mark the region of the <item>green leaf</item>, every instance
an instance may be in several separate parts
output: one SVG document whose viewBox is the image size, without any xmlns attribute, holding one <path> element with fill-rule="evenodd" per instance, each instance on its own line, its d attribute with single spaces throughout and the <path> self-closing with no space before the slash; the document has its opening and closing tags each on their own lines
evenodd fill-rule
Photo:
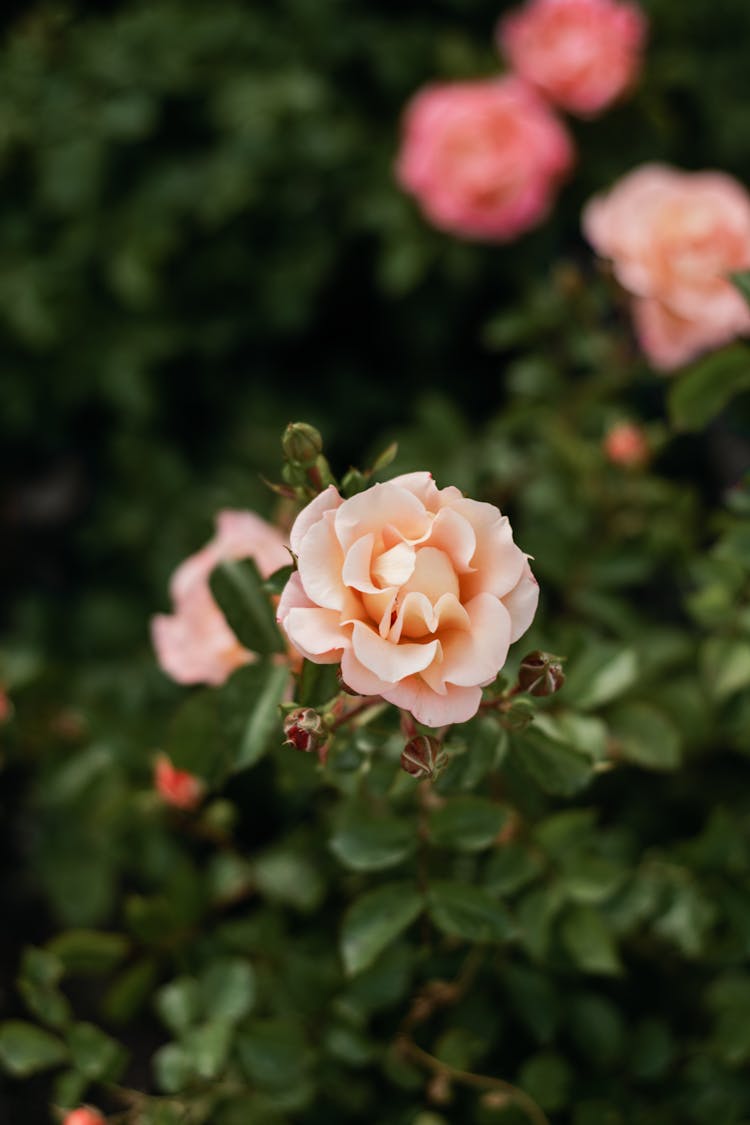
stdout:
<svg viewBox="0 0 750 1125">
<path fill-rule="evenodd" d="M 153 1066 L 158 1086 L 166 1093 L 171 1094 L 179 1092 L 187 1085 L 191 1075 L 191 1063 L 185 1051 L 181 1045 L 174 1043 L 169 1043 L 158 1049 L 153 1058 Z"/>
<path fill-rule="evenodd" d="M 220 1020 L 232 1023 L 242 1019 L 251 1009 L 255 1001 L 256 989 L 255 973 L 250 962 L 238 958 L 222 958 L 212 962 L 201 976 L 200 981 L 204 1012 L 210 1020 Z"/>
<path fill-rule="evenodd" d="M 750 388 L 750 349 L 742 344 L 737 344 L 710 354 L 677 376 L 669 387 L 667 403 L 672 425 L 679 430 L 688 431 L 701 429 L 723 410 L 735 395 Z"/>
<path fill-rule="evenodd" d="M 14 1077 L 27 1077 L 45 1069 L 56 1066 L 68 1060 L 68 1052 L 66 1046 L 56 1037 L 32 1024 L 18 1020 L 10 1020 L 0 1024 L 0 1064 Z"/>
<path fill-rule="evenodd" d="M 283 591 L 295 569 L 291 562 L 290 564 L 280 568 L 273 572 L 268 578 L 263 580 L 263 588 L 268 595 L 275 596 L 279 596 Z"/>
<path fill-rule="evenodd" d="M 535 879 L 544 867 L 542 858 L 526 846 L 515 841 L 510 841 L 493 852 L 485 868 L 484 885 L 491 894 L 499 896 L 512 894 Z"/>
<path fill-rule="evenodd" d="M 624 759 L 647 768 L 658 770 L 674 770 L 680 765 L 680 736 L 676 728 L 664 714 L 651 704 L 637 702 L 622 705 L 614 709 L 609 716 L 611 733 L 616 742 L 617 752 Z"/>
<path fill-rule="evenodd" d="M 267 1089 L 278 1090 L 294 1086 L 303 1079 L 309 1063 L 309 1049 L 301 1028 L 298 1023 L 290 1019 L 268 1019 L 256 1021 L 238 1038 L 237 1047 L 243 1071 L 251 1082 Z"/>
<path fill-rule="evenodd" d="M 364 894 L 353 903 L 344 917 L 341 934 L 341 953 L 347 974 L 353 975 L 367 968 L 386 947 L 419 916 L 423 907 L 421 895 L 413 884 L 406 882 L 386 884 Z"/>
<path fill-rule="evenodd" d="M 585 972 L 607 975 L 617 974 L 622 970 L 615 940 L 600 912 L 590 905 L 581 904 L 569 907 L 563 916 L 560 927 L 560 933 L 563 945 L 574 961 Z"/>
<path fill-rule="evenodd" d="M 623 649 L 613 645 L 593 644 L 573 663 L 567 677 L 565 689 L 566 698 L 582 710 L 592 710 L 610 702 L 627 692 L 638 679 L 638 663 L 636 651 L 629 649 Z"/>
<path fill-rule="evenodd" d="M 574 795 L 589 783 L 593 775 L 593 763 L 589 757 L 578 752 L 564 742 L 551 738 L 539 728 L 533 725 L 522 734 L 513 736 L 511 743 L 514 761 L 545 792 L 557 795 L 568 796 Z"/>
<path fill-rule="evenodd" d="M 59 1029 L 65 1027 L 71 1020 L 71 1009 L 66 997 L 54 986 L 40 984 L 22 977 L 19 981 L 19 990 L 30 1013 L 36 1017 L 42 1022 Z"/>
<path fill-rule="evenodd" d="M 288 666 L 264 661 L 249 665 L 236 672 L 221 691 L 221 706 L 224 731 L 230 756 L 231 768 L 235 771 L 243 770 L 255 764 L 275 742 L 281 744 L 282 738 L 279 708 L 289 683 L 290 675 Z"/>
<path fill-rule="evenodd" d="M 121 1045 L 93 1024 L 83 1022 L 75 1025 L 70 1029 L 67 1037 L 73 1063 L 77 1069 L 89 1079 L 103 1081 L 116 1081 L 124 1068 L 126 1061 L 126 1053 Z"/>
<path fill-rule="evenodd" d="M 483 889 L 459 882 L 439 881 L 431 884 L 427 896 L 428 912 L 435 925 L 446 934 L 458 936 L 474 942 L 493 941 L 506 941 L 512 933 L 512 925 L 507 910 Z"/>
<path fill-rule="evenodd" d="M 303 912 L 314 911 L 319 905 L 325 892 L 325 887 L 318 867 L 295 848 L 284 846 L 269 851 L 258 857 L 253 866 L 254 877 L 259 891 L 265 898 L 290 906 Z"/>
<path fill-rule="evenodd" d="M 250 651 L 260 654 L 267 654 L 285 651 L 285 643 L 276 623 L 274 611 L 255 563 L 252 559 L 224 560 L 213 570 L 210 579 L 211 590 L 230 627 L 241 644 Z"/>
<path fill-rule="evenodd" d="M 56 1075 L 53 1087 L 53 1101 L 55 1105 L 65 1110 L 72 1110 L 82 1102 L 85 1092 L 89 1084 L 89 1080 L 77 1070 L 67 1070 Z"/>
<path fill-rule="evenodd" d="M 329 844 L 331 851 L 344 866 L 355 871 L 374 871 L 383 870 L 396 866 L 414 852 L 417 842 L 415 830 L 409 819 L 374 818 L 367 809 L 357 806 L 347 810 L 345 818 L 331 838 Z"/>
<path fill-rule="evenodd" d="M 731 282 L 750 305 L 750 270 L 744 270 L 731 273 L 729 276 Z"/>
<path fill-rule="evenodd" d="M 561 1056 L 551 1052 L 540 1052 L 527 1060 L 522 1067 L 519 1077 L 519 1084 L 547 1113 L 563 1109 L 568 1103 L 572 1078 L 570 1067 Z"/>
<path fill-rule="evenodd" d="M 104 975 L 112 971 L 130 950 L 130 942 L 124 935 L 99 931 L 82 929 L 66 931 L 48 943 L 47 949 L 63 966 L 66 973 L 89 975 Z"/>
<path fill-rule="evenodd" d="M 180 1035 L 196 1022 L 199 1017 L 201 1009 L 201 1001 L 200 990 L 197 982 L 193 977 L 181 976 L 163 986 L 156 994 L 155 1002 L 156 1010 L 164 1023 L 175 1035 Z"/>
<path fill-rule="evenodd" d="M 129 966 L 116 978 L 104 997 L 102 1009 L 107 1018 L 116 1024 L 124 1024 L 129 1022 L 153 995 L 154 989 L 158 974 L 158 966 L 155 959 L 144 956 Z"/>
<path fill-rule="evenodd" d="M 482 797 L 461 796 L 447 799 L 445 805 L 432 813 L 429 822 L 429 830 L 432 841 L 439 846 L 467 852 L 478 851 L 490 846 L 507 823 L 509 814 L 507 808 Z"/>
<path fill-rule="evenodd" d="M 702 664 L 707 682 L 715 699 L 722 702 L 738 692 L 750 686 L 750 642 L 739 638 L 714 636 L 708 639 L 703 647 L 702 654 Z"/>
<path fill-rule="evenodd" d="M 228 748 L 225 733 L 222 727 L 219 708 L 220 696 L 214 689 L 205 688 L 194 692 L 178 707 L 169 724 L 164 749 L 174 766 L 206 779 L 217 781 L 223 779 L 229 766 Z"/>
<path fill-rule="evenodd" d="M 372 465 L 371 472 L 376 473 L 386 468 L 392 464 L 398 453 L 398 443 L 394 441 L 385 448 L 375 459 Z"/>
<path fill-rule="evenodd" d="M 232 1024 L 219 1020 L 213 1020 L 198 1027 L 189 1029 L 183 1040 L 182 1046 L 191 1069 L 199 1077 L 205 1080 L 213 1080 L 220 1074 L 226 1063 L 233 1031 Z"/>
</svg>

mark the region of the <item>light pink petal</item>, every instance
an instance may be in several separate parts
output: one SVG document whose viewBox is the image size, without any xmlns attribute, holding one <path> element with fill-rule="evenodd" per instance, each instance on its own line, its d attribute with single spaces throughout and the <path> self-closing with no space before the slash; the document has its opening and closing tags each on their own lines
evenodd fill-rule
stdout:
<svg viewBox="0 0 750 1125">
<path fill-rule="evenodd" d="M 217 515 L 217 533 L 214 543 L 221 558 L 253 558 L 262 577 L 266 578 L 275 571 L 290 564 L 291 560 L 282 532 L 251 511 L 222 510 Z"/>
<path fill-rule="evenodd" d="M 284 620 L 284 627 L 291 642 L 309 659 L 317 663 L 334 663 L 340 659 L 342 649 L 350 644 L 348 633 L 339 623 L 339 614 L 333 610 L 314 608 L 292 608 Z"/>
<path fill-rule="evenodd" d="M 518 583 L 511 592 L 503 597 L 503 603 L 510 616 L 511 622 L 510 644 L 514 643 L 525 633 L 532 623 L 537 609 L 539 597 L 539 587 L 527 560 L 524 570 Z"/>
<path fill-rule="evenodd" d="M 479 707 L 482 693 L 480 687 L 460 687 L 449 685 L 444 696 L 434 692 L 420 677 L 414 674 L 381 694 L 387 701 L 411 713 L 418 722 L 433 728 L 467 721 L 475 715 Z"/>
<path fill-rule="evenodd" d="M 434 521 L 428 542 L 430 546 L 442 549 L 450 558 L 457 572 L 462 573 L 472 569 L 471 564 L 477 545 L 476 533 L 470 523 L 455 509 L 447 507 L 439 511 Z"/>
<path fill-rule="evenodd" d="M 290 545 L 295 555 L 299 555 L 301 544 L 310 528 L 320 520 L 325 512 L 339 507 L 343 501 L 337 490 L 332 484 L 311 501 L 298 515 L 290 533 Z"/>
<path fill-rule="evenodd" d="M 471 561 L 474 572 L 461 577 L 462 601 L 466 602 L 478 594 L 486 592 L 502 597 L 516 585 L 523 569 L 525 557 L 513 541 L 512 529 L 508 520 L 493 505 L 464 498 L 454 509 L 473 526 L 477 541 L 477 548 Z"/>
<path fill-rule="evenodd" d="M 440 674 L 445 682 L 465 687 L 480 685 L 490 682 L 496 677 L 506 660 L 511 637 L 511 619 L 507 609 L 500 600 L 489 594 L 480 594 L 465 606 L 470 622 L 469 630 L 457 630 L 441 635 L 443 646 L 443 661 L 440 667 Z"/>
<path fill-rule="evenodd" d="M 342 578 L 343 553 L 335 534 L 333 523 L 333 515 L 330 511 L 308 529 L 304 537 L 303 547 L 298 556 L 298 570 L 303 587 L 308 596 L 318 605 L 324 608 L 341 610 L 344 604 L 345 588 Z"/>
<path fill-rule="evenodd" d="M 369 533 L 354 541 L 345 555 L 342 574 L 344 584 L 361 592 L 375 594 L 379 593 L 381 587 L 374 584 L 371 578 L 372 555 L 375 539 L 374 533 Z"/>
<path fill-rule="evenodd" d="M 341 673 L 344 683 L 352 690 L 362 695 L 381 695 L 393 686 L 381 680 L 375 675 L 358 660 L 352 648 L 346 648 L 343 653 L 341 663 Z"/>
<path fill-rule="evenodd" d="M 723 331 L 718 334 L 711 323 L 687 320 L 675 315 L 659 300 L 643 299 L 634 301 L 632 306 L 635 328 L 640 344 L 653 366 L 659 370 L 667 372 L 684 365 L 709 348 L 716 347 L 732 338 L 734 334 Z"/>
<path fill-rule="evenodd" d="M 377 484 L 363 492 L 345 501 L 336 512 L 335 521 L 336 535 L 346 551 L 356 539 L 370 532 L 378 533 L 386 526 L 393 528 L 402 539 L 414 541 L 425 535 L 432 521 L 422 502 L 408 490 L 392 482 Z"/>
<path fill-rule="evenodd" d="M 188 614 L 158 615 L 152 618 L 151 627 L 152 640 L 160 667 L 175 682 L 183 684 L 204 684 L 218 685 L 223 684 L 235 669 L 252 660 L 254 656 L 241 647 L 218 610 L 213 606 L 211 616 L 197 618 Z"/>
<path fill-rule="evenodd" d="M 431 473 L 424 471 L 418 471 L 407 474 L 403 474 L 391 479 L 389 483 L 398 485 L 413 493 L 425 506 L 429 511 L 434 511 L 438 494 L 438 490 Z"/>
<path fill-rule="evenodd" d="M 439 642 L 434 640 L 425 644 L 394 644 L 380 637 L 379 633 L 361 622 L 353 622 L 352 642 L 355 654 L 361 663 L 383 681 L 390 683 L 394 683 L 427 667 L 434 660 L 439 648 Z"/>
<path fill-rule="evenodd" d="M 410 592 L 405 595 L 402 600 L 388 637 L 390 643 L 398 643 L 403 635 L 412 638 L 420 638 L 436 630 L 437 622 L 436 614 L 431 601 L 422 592 Z"/>
<path fill-rule="evenodd" d="M 456 629 L 465 629 L 470 628 L 470 619 L 466 610 L 455 595 L 451 593 L 446 593 L 439 598 L 434 607 L 436 626 L 439 630 Z"/>
<path fill-rule="evenodd" d="M 404 542 L 400 542 L 381 554 L 374 562 L 372 568 L 372 574 L 383 587 L 400 586 L 409 580 L 415 570 L 415 552 L 412 546 Z"/>
<path fill-rule="evenodd" d="M 277 621 L 283 625 L 286 617 L 291 609 L 297 607 L 312 608 L 316 605 L 306 594 L 302 585 L 299 573 L 294 571 L 288 580 L 281 594 L 276 613 Z"/>
</svg>

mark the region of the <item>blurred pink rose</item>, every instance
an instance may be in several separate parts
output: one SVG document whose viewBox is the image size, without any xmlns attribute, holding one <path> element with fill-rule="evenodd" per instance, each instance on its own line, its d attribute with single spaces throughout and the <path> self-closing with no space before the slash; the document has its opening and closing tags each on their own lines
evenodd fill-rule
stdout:
<svg viewBox="0 0 750 1125">
<path fill-rule="evenodd" d="M 178 769 L 174 767 L 168 756 L 161 754 L 156 759 L 154 771 L 154 785 L 157 792 L 164 802 L 174 807 L 186 810 L 191 810 L 197 807 L 203 797 L 204 789 L 203 782 L 197 777 L 187 771 Z"/>
<path fill-rule="evenodd" d="M 633 423 L 624 421 L 615 424 L 606 434 L 603 443 L 604 450 L 607 457 L 612 463 L 628 468 L 644 464 L 649 459 L 649 446 L 642 429 Z"/>
<path fill-rule="evenodd" d="M 395 170 L 401 186 L 416 197 L 425 215 L 439 228 L 474 239 L 509 240 L 539 223 L 548 213 L 559 184 L 573 165 L 574 149 L 565 127 L 531 88 L 512 76 L 494 79 L 459 82 L 426 87 L 413 98 L 405 113 L 402 143 Z"/>
<path fill-rule="evenodd" d="M 643 165 L 620 180 L 610 192 L 592 199 L 583 212 L 583 232 L 599 254 L 612 260 L 614 273 L 620 283 L 633 297 L 633 314 L 639 342 L 654 366 L 665 371 L 680 366 L 704 350 L 717 347 L 750 331 L 750 308 L 728 279 L 728 274 L 750 268 L 750 196 L 734 178 L 718 172 L 686 173 L 664 165 Z"/>
<path fill-rule="evenodd" d="M 63 1125 L 106 1125 L 105 1119 L 99 1112 L 88 1107 L 81 1107 L 68 1113 L 64 1118 Z"/>
<path fill-rule="evenodd" d="M 419 721 L 431 727 L 469 720 L 479 708 L 482 687 L 493 681 L 505 662 L 509 645 L 525 632 L 534 617 L 539 593 L 525 554 L 514 544 L 510 524 L 494 506 L 465 498 L 456 487 L 438 489 L 427 472 L 418 472 L 376 485 L 345 501 L 332 485 L 301 512 L 291 530 L 291 545 L 299 564 L 283 592 L 277 614 L 290 639 L 305 657 L 317 663 L 339 663 L 345 685 L 364 696 L 376 695 L 410 712 Z"/>
<path fill-rule="evenodd" d="M 152 639 L 158 660 L 164 672 L 177 682 L 185 684 L 203 683 L 220 685 L 239 667 L 254 658 L 238 641 L 215 602 L 209 587 L 210 573 L 222 559 L 253 558 L 261 575 L 265 578 L 291 561 L 281 532 L 251 512 L 224 510 L 217 515 L 217 535 L 201 550 L 184 561 L 171 577 L 170 590 L 175 612 L 171 615 L 156 615 L 151 622 Z"/>
<path fill-rule="evenodd" d="M 567 111 L 584 116 L 595 116 L 633 85 L 640 69 L 647 26 L 645 15 L 637 5 L 626 0 L 528 0 L 524 7 L 514 11 L 501 20 L 498 31 L 499 44 L 518 75 L 537 87 L 554 102 Z"/>
</svg>

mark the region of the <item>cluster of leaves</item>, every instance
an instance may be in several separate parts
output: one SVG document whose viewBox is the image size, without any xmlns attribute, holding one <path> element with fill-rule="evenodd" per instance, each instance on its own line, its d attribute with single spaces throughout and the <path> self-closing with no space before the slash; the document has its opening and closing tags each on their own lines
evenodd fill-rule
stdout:
<svg viewBox="0 0 750 1125">
<path fill-rule="evenodd" d="M 23 927 L 26 950 L 3 949 L 16 981 L 0 1031 L 0 1116 L 34 1123 L 87 1098 L 128 1125 L 311 1125 L 360 1119 L 379 1125 L 539 1125 L 743 1125 L 750 1119 L 748 734 L 750 714 L 750 500 L 741 479 L 748 457 L 746 349 L 727 349 L 663 384 L 638 359 L 616 291 L 582 262 L 576 231 L 580 202 L 612 176 L 656 155 L 688 166 L 720 166 L 750 181 L 746 104 L 747 6 L 652 0 L 652 50 L 641 93 L 601 125 L 580 125 L 581 166 L 550 224 L 515 251 L 459 245 L 428 229 L 391 183 L 399 108 L 424 79 L 496 71 L 486 46 L 498 5 L 454 0 L 397 12 L 333 0 L 287 0 L 269 10 L 233 1 L 118 3 L 106 16 L 51 4 L 29 7 L 0 50 L 1 338 L 6 359 L 3 439 L 14 463 L 0 517 L 13 531 L 9 562 L 43 588 L 21 599 L 0 657 L 0 681 L 15 711 L 4 723 L 2 827 L 19 858 L 3 889 L 8 946 Z M 264 585 L 248 563 L 214 576 L 214 591 L 241 638 L 262 657 L 218 689 L 181 692 L 158 676 L 145 634 L 170 569 L 206 536 L 201 520 L 223 503 L 269 509 L 253 468 L 275 477 L 276 424 L 287 421 L 291 389 L 347 455 L 381 445 L 380 422 L 400 441 L 394 472 L 422 468 L 507 510 L 544 591 L 539 619 L 493 690 L 502 705 L 445 734 L 446 770 L 430 785 L 399 770 L 404 738 L 393 708 L 372 708 L 337 726 L 327 765 L 282 746 L 279 708 L 288 684 L 270 604 L 281 578 Z M 152 789 L 156 748 L 206 781 L 207 801 L 192 814 L 165 808 Z M 566 654 L 566 686 L 549 700 L 509 694 L 522 653 L 535 647 Z M 624 416 L 643 426 L 651 461 L 629 470 L 606 460 L 601 437 Z M 316 706 L 337 694 L 332 672 L 304 665 L 295 701 Z"/>
</svg>

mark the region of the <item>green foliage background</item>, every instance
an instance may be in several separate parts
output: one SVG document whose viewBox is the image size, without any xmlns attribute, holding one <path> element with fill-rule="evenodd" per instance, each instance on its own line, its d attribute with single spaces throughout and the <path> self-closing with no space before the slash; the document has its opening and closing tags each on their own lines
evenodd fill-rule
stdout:
<svg viewBox="0 0 750 1125">
<path fill-rule="evenodd" d="M 580 164 L 546 225 L 506 248 L 461 243 L 429 228 L 392 181 L 400 111 L 424 81 L 497 72 L 490 35 L 501 6 L 481 0 L 384 5 L 360 0 L 286 0 L 277 4 L 153 0 L 103 6 L 25 5 L 6 17 L 0 60 L 0 339 L 3 401 L 0 577 L 5 591 L 0 673 L 15 706 L 3 738 L 1 816 L 7 862 L 3 887 L 1 1056 L 11 1076 L 0 1092 L 0 1119 L 34 1125 L 82 1097 L 147 1125 L 365 1121 L 379 1125 L 513 1124 L 532 1119 L 520 1104 L 435 1078 L 394 1044 L 415 997 L 434 979 L 464 982 L 454 1003 L 433 1006 L 413 1036 L 444 1064 L 516 1083 L 559 1125 L 746 1125 L 750 1118 L 750 846 L 747 754 L 750 750 L 750 502 L 740 480 L 748 465 L 747 352 L 739 345 L 666 382 L 649 371 L 634 347 L 623 304 L 578 235 L 580 207 L 592 193 L 645 159 L 725 169 L 750 186 L 749 14 L 745 0 L 651 0 L 652 36 L 641 86 L 629 101 L 594 123 L 573 124 Z M 148 639 L 148 616 L 166 606 L 167 575 L 208 537 L 217 507 L 275 508 L 258 475 L 278 475 L 278 432 L 294 416 L 319 424 L 341 472 L 399 438 L 398 471 L 420 468 L 506 509 L 543 588 L 542 612 L 517 656 L 536 645 L 568 656 L 566 688 L 510 733 L 485 717 L 452 732 L 452 763 L 427 802 L 397 766 L 402 740 L 387 711 L 340 744 L 324 779 L 271 729 L 237 771 L 238 747 L 270 682 L 265 665 L 213 693 L 180 691 L 157 672 Z M 152 754 L 162 746 L 212 785 L 206 808 L 193 818 L 168 815 L 151 793 Z M 604 463 L 601 436 L 622 415 L 644 422 L 655 453 L 650 469 L 628 473 Z M 114 1082 L 167 1100 L 120 1101 Z"/>
</svg>

